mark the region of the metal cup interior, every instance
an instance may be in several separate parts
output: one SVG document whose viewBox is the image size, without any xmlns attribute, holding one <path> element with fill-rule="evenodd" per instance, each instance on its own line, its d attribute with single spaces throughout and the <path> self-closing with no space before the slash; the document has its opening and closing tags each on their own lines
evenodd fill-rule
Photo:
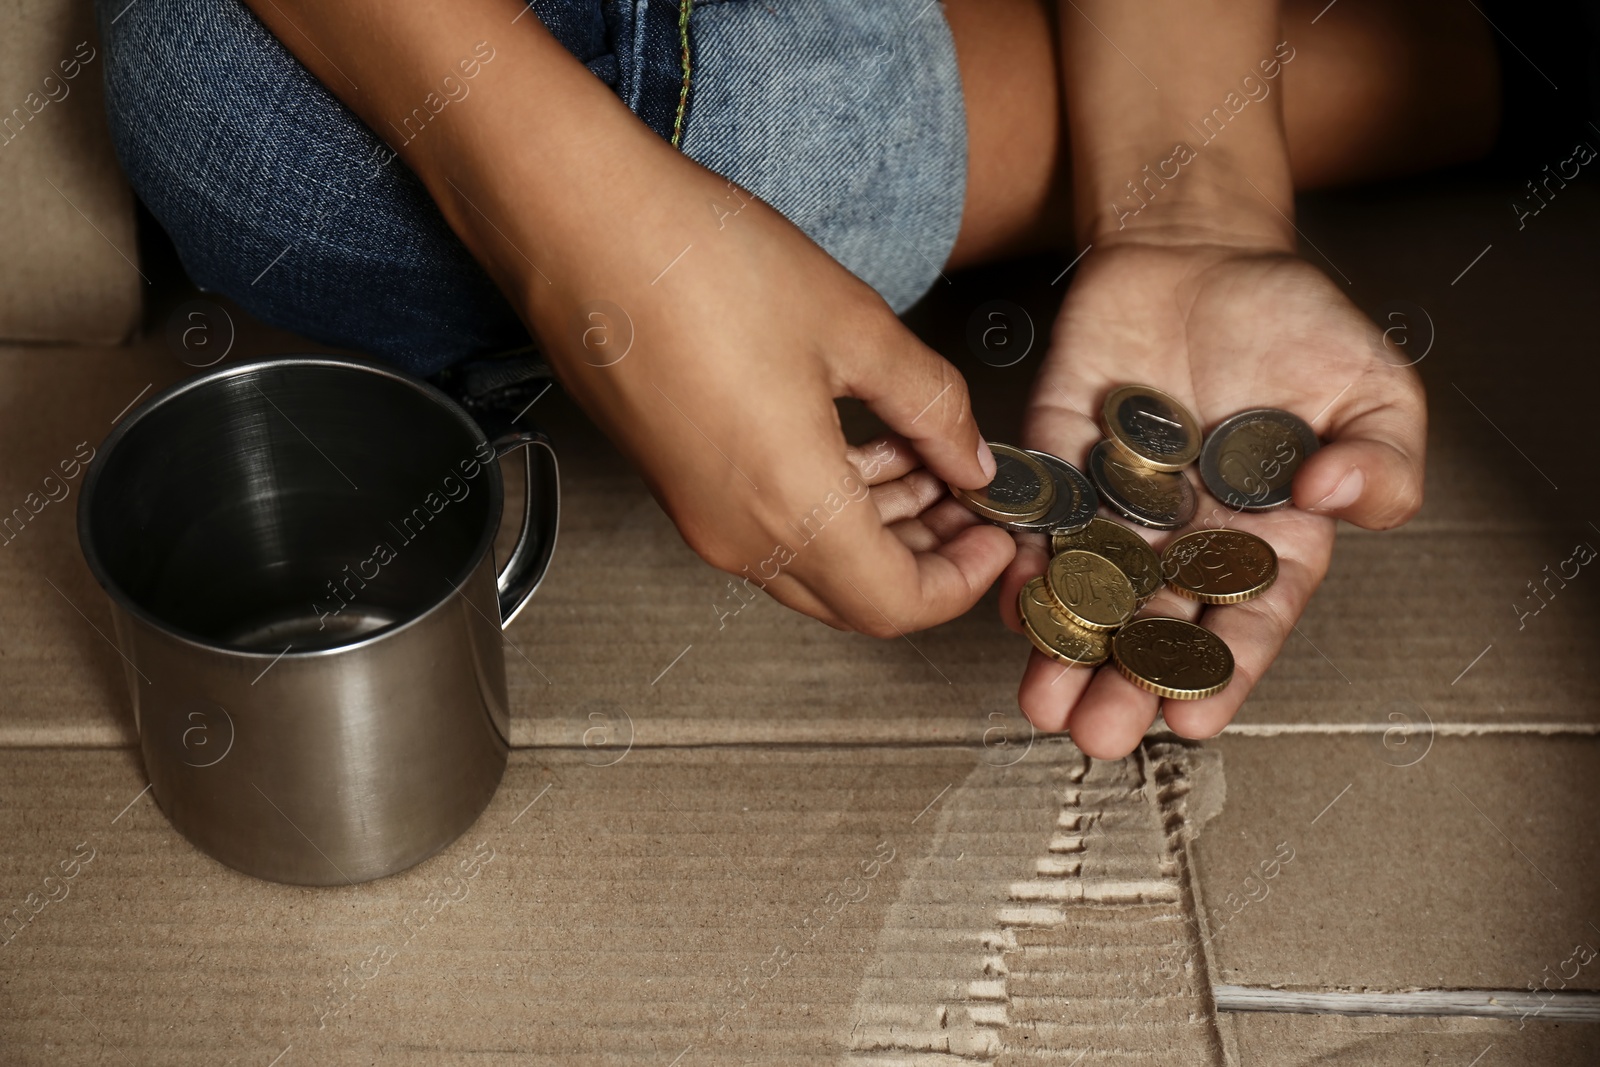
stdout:
<svg viewBox="0 0 1600 1067">
<path fill-rule="evenodd" d="M 402 625 L 451 595 L 487 552 L 501 517 L 502 492 L 492 448 L 471 418 L 423 383 L 372 366 L 309 357 L 248 365 L 202 378 L 129 417 L 104 450 L 86 515 L 83 549 L 115 597 L 166 630 L 210 645 L 248 651 L 305 651 L 342 646 Z"/>
</svg>

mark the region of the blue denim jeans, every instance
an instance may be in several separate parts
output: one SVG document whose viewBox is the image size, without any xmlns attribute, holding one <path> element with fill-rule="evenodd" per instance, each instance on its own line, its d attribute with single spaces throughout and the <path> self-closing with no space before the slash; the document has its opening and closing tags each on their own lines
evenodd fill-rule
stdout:
<svg viewBox="0 0 1600 1067">
<path fill-rule="evenodd" d="M 226 295 L 261 319 L 320 341 L 365 352 L 425 376 L 468 357 L 527 345 L 529 336 L 510 306 L 447 226 L 419 181 L 398 159 L 384 164 L 385 144 L 307 72 L 238 0 L 98 0 L 110 124 L 119 157 L 138 195 L 169 234 L 195 284 Z M 901 311 L 932 286 L 955 241 L 965 189 L 965 118 L 953 45 L 941 9 L 932 0 L 696 0 L 533 0 L 530 12 L 644 121 L 691 158 L 760 196 Z M 453 92 L 471 92 L 465 65 Z M 690 45 L 686 98 L 682 40 Z"/>
</svg>

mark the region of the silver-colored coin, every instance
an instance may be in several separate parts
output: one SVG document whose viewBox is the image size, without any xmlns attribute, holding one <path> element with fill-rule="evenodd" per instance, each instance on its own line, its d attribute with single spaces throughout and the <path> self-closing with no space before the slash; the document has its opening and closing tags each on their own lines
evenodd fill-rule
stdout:
<svg viewBox="0 0 1600 1067">
<path fill-rule="evenodd" d="M 1034 521 L 1005 523 L 1005 528 L 1014 532 L 1073 533 L 1085 528 L 1095 516 L 1099 503 L 1097 492 L 1087 476 L 1073 465 L 1049 453 L 1030 449 L 1025 451 L 1046 467 L 1054 479 L 1055 501 L 1050 511 L 1043 517 Z"/>
<path fill-rule="evenodd" d="M 1302 418 L 1281 409 L 1259 408 L 1236 414 L 1218 425 L 1206 439 L 1199 458 L 1200 474 L 1208 490 L 1229 508 L 1248 511 L 1270 510 L 1291 503 L 1293 478 L 1303 461 L 1321 445 L 1312 429 Z"/>
<path fill-rule="evenodd" d="M 1090 453 L 1089 463 L 1090 473 L 1104 501 L 1127 518 L 1151 528 L 1167 530 L 1177 529 L 1193 519 L 1197 506 L 1197 492 L 1183 473 L 1156 471 L 1121 452 L 1110 440 L 1101 440 Z"/>
</svg>

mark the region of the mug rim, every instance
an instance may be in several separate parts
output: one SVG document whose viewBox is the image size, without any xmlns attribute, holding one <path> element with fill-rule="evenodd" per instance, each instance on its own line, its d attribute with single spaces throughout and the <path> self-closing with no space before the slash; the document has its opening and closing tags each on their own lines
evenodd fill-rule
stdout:
<svg viewBox="0 0 1600 1067">
<path fill-rule="evenodd" d="M 97 582 L 117 607 L 168 637 L 209 652 L 274 660 L 282 658 L 312 659 L 360 649 L 401 632 L 429 617 L 457 596 L 488 555 L 497 535 L 504 508 L 503 485 L 498 477 L 490 477 L 490 516 L 467 560 L 451 583 L 451 589 L 405 619 L 335 645 L 296 651 L 292 647 L 280 653 L 232 645 L 206 638 L 169 623 L 137 603 L 110 575 L 94 544 L 92 506 L 104 462 L 140 420 L 189 392 L 244 373 L 278 367 L 329 367 L 366 372 L 405 385 L 434 403 L 469 432 L 478 444 L 494 447 L 484 430 L 466 410 L 436 386 L 398 369 L 372 361 L 332 353 L 258 357 L 181 380 L 165 388 L 129 413 L 102 441 L 87 470 L 77 506 L 78 540 L 84 559 Z"/>
</svg>

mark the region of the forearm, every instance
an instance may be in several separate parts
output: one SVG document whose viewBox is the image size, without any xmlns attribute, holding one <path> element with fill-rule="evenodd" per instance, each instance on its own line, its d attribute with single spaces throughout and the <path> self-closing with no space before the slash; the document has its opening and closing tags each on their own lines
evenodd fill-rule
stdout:
<svg viewBox="0 0 1600 1067">
<path fill-rule="evenodd" d="M 583 294 L 581 275 L 626 266 L 609 261 L 620 242 L 608 239 L 617 228 L 659 236 L 663 263 L 682 245 L 671 231 L 672 196 L 663 194 L 662 175 L 694 166 L 659 139 L 553 37 L 518 0 L 348 0 L 334 5 L 306 0 L 246 0 L 258 16 L 315 76 L 360 116 L 421 179 L 456 233 L 528 319 L 558 321 Z"/>
<path fill-rule="evenodd" d="M 1281 71 L 1295 53 L 1280 33 L 1278 0 L 1244 0 L 1232 3 L 1167 0 L 1134 6 L 1119 0 L 1062 0 L 1059 11 L 1063 90 L 1071 147 L 1075 226 L 1080 243 L 1137 240 L 1157 233 L 1163 241 L 1242 244 L 1287 250 L 1294 247 L 1292 183 L 1282 121 Z"/>
</svg>

